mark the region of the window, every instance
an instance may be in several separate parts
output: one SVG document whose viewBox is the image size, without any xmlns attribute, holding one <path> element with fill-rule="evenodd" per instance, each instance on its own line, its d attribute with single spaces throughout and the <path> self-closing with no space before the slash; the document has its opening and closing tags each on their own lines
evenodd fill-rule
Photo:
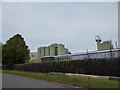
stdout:
<svg viewBox="0 0 120 90">
<path fill-rule="evenodd" d="M 34 55 L 31 55 L 31 57 L 34 57 Z"/>
<path fill-rule="evenodd" d="M 58 54 L 58 47 L 55 47 L 55 56 L 59 55 Z"/>
</svg>

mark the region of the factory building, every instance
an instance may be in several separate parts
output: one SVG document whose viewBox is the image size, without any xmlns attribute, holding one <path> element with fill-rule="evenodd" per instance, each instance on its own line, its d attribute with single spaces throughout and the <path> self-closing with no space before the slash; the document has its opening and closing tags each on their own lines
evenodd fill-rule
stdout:
<svg viewBox="0 0 120 90">
<path fill-rule="evenodd" d="M 96 36 L 96 39 L 95 39 L 97 43 L 97 49 L 98 51 L 105 50 L 109 50 L 113 49 L 113 46 L 111 40 L 107 41 L 101 42 L 102 41 L 100 37 L 98 36 Z"/>
<path fill-rule="evenodd" d="M 41 61 L 41 57 L 46 56 L 54 56 L 63 55 L 70 54 L 69 50 L 65 48 L 66 47 L 62 44 L 59 44 L 56 43 L 52 44 L 48 46 L 39 47 L 37 50 L 37 52 L 30 52 L 30 62 L 33 61 Z M 111 40 L 107 41 L 103 41 L 103 43 L 101 39 L 99 36 L 96 36 L 95 40 L 97 43 L 97 50 L 100 51 L 105 50 L 109 50 L 113 49 L 113 46 Z"/>
<path fill-rule="evenodd" d="M 67 50 L 63 44 L 59 44 L 55 43 L 48 46 L 40 47 L 39 47 L 37 51 L 38 53 L 39 60 L 41 60 L 41 57 L 46 56 L 55 56 L 69 54 L 70 52 L 68 50 L 68 48 Z"/>
<path fill-rule="evenodd" d="M 37 52 L 30 52 L 30 61 L 40 61 L 41 59 L 41 57 L 46 56 L 56 56 L 61 55 L 70 54 L 69 50 L 65 48 L 66 47 L 62 44 L 59 44 L 56 43 L 52 44 L 48 46 L 39 47 L 37 50 Z"/>
</svg>

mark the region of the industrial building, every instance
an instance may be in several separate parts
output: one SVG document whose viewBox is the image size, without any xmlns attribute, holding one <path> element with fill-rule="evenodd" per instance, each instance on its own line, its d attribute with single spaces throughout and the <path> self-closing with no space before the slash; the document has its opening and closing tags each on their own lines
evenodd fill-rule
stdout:
<svg viewBox="0 0 120 90">
<path fill-rule="evenodd" d="M 30 52 L 30 61 L 41 61 L 41 57 L 46 56 L 54 56 L 63 55 L 70 54 L 69 50 L 65 48 L 66 47 L 62 44 L 59 44 L 55 43 L 53 44 L 52 44 L 48 46 L 39 47 L 37 51 L 38 52 Z"/>
<path fill-rule="evenodd" d="M 48 46 L 39 47 L 37 50 L 37 52 L 30 52 L 30 62 L 34 61 L 32 62 L 38 62 L 39 61 L 40 62 L 42 57 L 47 56 L 58 56 L 62 55 L 71 54 L 69 50 L 65 48 L 66 47 L 62 44 L 59 44 L 56 43 L 52 44 Z M 97 43 L 97 51 L 110 50 L 114 49 L 113 48 L 113 46 L 111 40 L 105 41 L 102 42 L 101 38 L 98 36 L 96 36 L 95 40 Z"/>
<path fill-rule="evenodd" d="M 96 39 L 95 39 L 97 43 L 97 50 L 100 51 L 105 50 L 109 50 L 113 49 L 113 46 L 111 40 L 105 41 L 102 42 L 101 38 L 98 36 L 96 36 Z"/>
</svg>

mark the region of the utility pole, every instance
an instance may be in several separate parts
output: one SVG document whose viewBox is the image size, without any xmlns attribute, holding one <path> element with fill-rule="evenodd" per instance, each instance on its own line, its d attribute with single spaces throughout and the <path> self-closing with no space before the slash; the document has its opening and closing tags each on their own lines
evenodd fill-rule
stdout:
<svg viewBox="0 0 120 90">
<path fill-rule="evenodd" d="M 111 60 L 113 58 L 112 53 L 112 48 L 110 46 L 110 50 Z"/>
<path fill-rule="evenodd" d="M 86 49 L 87 57 L 89 60 L 89 56 L 88 49 Z"/>
</svg>

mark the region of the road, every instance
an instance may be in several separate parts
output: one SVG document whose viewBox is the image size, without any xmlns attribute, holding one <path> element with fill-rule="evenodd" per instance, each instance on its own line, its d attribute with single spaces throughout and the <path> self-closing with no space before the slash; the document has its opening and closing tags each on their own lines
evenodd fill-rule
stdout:
<svg viewBox="0 0 120 90">
<path fill-rule="evenodd" d="M 74 88 L 72 86 L 60 84 L 48 82 L 46 81 L 34 79 L 20 76 L 7 74 L 2 74 L 2 88 Z"/>
</svg>

